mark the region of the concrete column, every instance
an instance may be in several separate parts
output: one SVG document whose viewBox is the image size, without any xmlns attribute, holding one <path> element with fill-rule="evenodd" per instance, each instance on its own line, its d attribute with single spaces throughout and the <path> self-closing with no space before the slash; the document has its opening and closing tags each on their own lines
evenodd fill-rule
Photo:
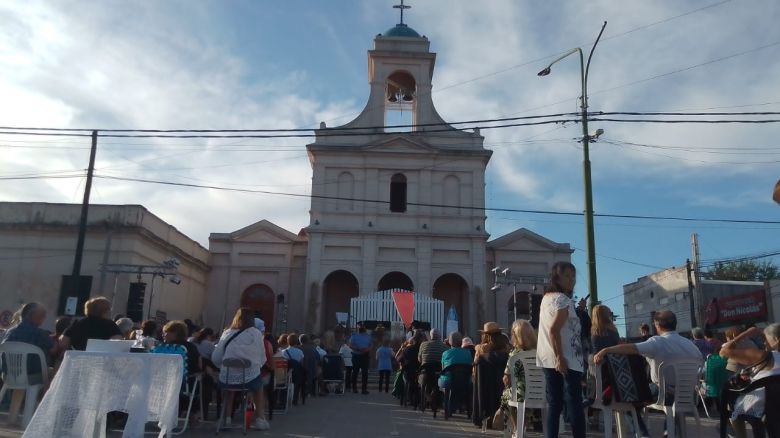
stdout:
<svg viewBox="0 0 780 438">
<path fill-rule="evenodd" d="M 480 325 L 487 321 L 479 321 L 483 318 L 487 318 L 487 308 L 491 307 L 487 300 L 494 298 L 489 296 L 485 273 L 486 267 L 486 248 L 485 241 L 480 238 L 473 238 L 471 250 L 472 258 L 472 270 L 471 287 L 473 297 L 469 300 L 470 304 L 474 304 L 470 308 L 469 321 L 469 330 L 476 330 Z"/>
<path fill-rule="evenodd" d="M 441 203 L 440 201 L 432 202 L 432 174 L 430 169 L 424 169 L 420 171 L 418 193 L 418 202 L 424 204 Z M 426 206 L 417 207 L 417 212 L 422 215 L 430 216 L 432 212 L 432 207 Z M 424 222 L 430 224 L 430 218 L 423 217 L 417 225 L 421 227 Z"/>
<path fill-rule="evenodd" d="M 362 248 L 363 254 L 362 275 L 359 279 L 359 293 L 361 296 L 369 294 L 377 291 L 376 264 L 377 247 L 376 236 L 371 235 L 363 237 L 363 244 Z"/>
<path fill-rule="evenodd" d="M 378 169 L 372 168 L 370 169 L 366 169 L 365 174 L 366 178 L 365 179 L 366 199 L 384 200 L 382 191 L 380 187 L 379 174 Z M 377 212 L 382 209 L 386 210 L 390 208 L 387 205 L 379 203 L 367 203 L 364 210 L 367 212 L 366 221 L 371 220 L 375 221 Z M 389 194 L 389 187 L 386 187 L 387 190 Z"/>
<path fill-rule="evenodd" d="M 421 293 L 430 296 L 432 295 L 432 274 L 431 270 L 432 248 L 432 243 L 429 237 L 421 237 L 417 239 L 416 248 L 416 257 L 418 262 L 417 271 L 417 277 L 414 283 L 415 287 L 415 292 Z"/>
<path fill-rule="evenodd" d="M 322 234 L 318 233 L 310 233 L 307 251 L 308 256 L 307 259 L 306 282 L 304 288 L 304 310 L 303 315 L 304 321 L 300 321 L 299 324 L 317 318 L 316 312 L 312 313 L 315 309 L 313 309 L 311 304 L 313 299 L 320 299 L 320 296 L 312 297 L 312 284 L 319 285 L 321 281 L 322 241 Z M 290 303 L 292 306 L 296 303 Z"/>
</svg>

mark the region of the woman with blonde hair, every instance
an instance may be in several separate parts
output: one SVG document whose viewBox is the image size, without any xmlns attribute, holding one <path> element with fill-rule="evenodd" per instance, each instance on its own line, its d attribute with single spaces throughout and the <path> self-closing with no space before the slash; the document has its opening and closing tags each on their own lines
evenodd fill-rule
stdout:
<svg viewBox="0 0 780 438">
<path fill-rule="evenodd" d="M 60 343 L 62 350 L 66 350 L 71 347 L 76 350 L 85 350 L 88 339 L 100 339 L 104 340 L 113 339 L 123 339 L 123 335 L 118 327 L 111 318 L 111 301 L 102 296 L 89 299 L 84 305 L 85 317 L 73 323 L 63 334 L 60 339 Z"/>
<path fill-rule="evenodd" d="M 591 330 L 591 341 L 595 352 L 600 351 L 605 348 L 616 345 L 620 342 L 618 331 L 613 321 L 613 314 L 609 307 L 600 304 L 593 307 L 591 321 L 592 321 Z"/>
<path fill-rule="evenodd" d="M 254 312 L 251 308 L 239 308 L 234 317 L 231 324 L 223 333 L 212 354 L 212 360 L 215 365 L 220 368 L 219 383 L 224 389 L 247 388 L 256 404 L 262 405 L 263 390 L 261 370 L 266 361 L 265 348 L 262 333 L 255 327 Z M 223 422 L 222 427 L 228 428 L 232 425 L 231 414 L 234 395 L 234 391 L 224 391 L 223 396 Z M 262 411 L 255 409 L 255 428 L 261 430 L 268 430 L 270 426 Z M 249 365 L 248 369 L 232 368 L 221 365 L 225 359 L 238 359 L 246 361 Z"/>
<path fill-rule="evenodd" d="M 516 429 L 516 411 L 510 408 L 508 403 L 511 398 L 511 376 L 513 375 L 516 382 L 517 402 L 523 402 L 525 391 L 525 383 L 523 363 L 519 360 L 515 363 L 514 370 L 510 370 L 508 362 L 504 372 L 503 381 L 505 387 L 501 399 L 501 409 L 504 414 L 504 418 L 511 420 L 512 430 Z M 531 325 L 527 320 L 519 319 L 514 321 L 511 331 L 511 339 L 512 349 L 509 361 L 510 363 L 514 356 L 524 351 L 535 351 L 537 343 L 537 336 L 535 331 Z M 538 420 L 529 418 L 529 423 Z"/>
</svg>

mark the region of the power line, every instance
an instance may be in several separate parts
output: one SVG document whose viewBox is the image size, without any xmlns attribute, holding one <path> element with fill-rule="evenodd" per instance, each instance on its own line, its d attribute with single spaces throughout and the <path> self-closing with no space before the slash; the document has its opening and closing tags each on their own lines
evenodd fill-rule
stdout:
<svg viewBox="0 0 780 438">
<path fill-rule="evenodd" d="M 232 188 L 213 185 L 206 185 L 137 178 L 122 177 L 106 175 L 95 175 L 96 178 L 124 181 L 196 188 L 202 188 L 238 192 L 316 199 L 335 200 L 384 204 L 390 204 L 390 201 L 320 195 L 263 190 Z M 600 217 L 620 218 L 629 219 L 701 222 L 744 223 L 771 224 L 780 224 L 780 221 L 710 218 L 700 218 L 665 216 L 656 216 L 625 214 L 614 214 L 598 213 L 593 216 Z M 457 205 L 424 203 L 406 202 L 411 206 L 460 209 L 535 214 L 574 216 L 582 216 L 584 213 L 574 212 L 543 210 L 519 209 L 488 207 L 463 206 Z M 10 177 L 0 178 L 5 180 L 26 179 L 75 178 L 82 176 L 41 176 L 39 177 Z"/>
<path fill-rule="evenodd" d="M 535 125 L 515 125 L 477 126 L 462 128 L 452 128 L 451 125 L 469 125 L 561 117 L 575 117 L 578 113 L 558 113 L 552 114 L 516 117 L 512 117 L 418 124 L 388 125 L 364 127 L 339 127 L 315 129 L 307 128 L 277 128 L 239 129 L 139 129 L 129 128 L 125 129 L 105 128 L 61 128 L 0 126 L 1 134 L 16 135 L 24 131 L 32 135 L 47 135 L 52 132 L 58 135 L 86 132 L 99 131 L 101 137 L 159 138 L 163 136 L 149 135 L 111 135 L 117 133 L 162 134 L 243 134 L 266 133 L 299 133 L 315 131 L 315 134 L 297 135 L 280 135 L 222 136 L 203 136 L 197 135 L 165 136 L 162 138 L 272 138 L 386 134 L 391 135 L 457 131 L 468 129 L 488 129 L 500 127 L 523 126 Z M 780 115 L 780 112 L 637 112 L 617 111 L 609 112 L 597 111 L 588 113 L 588 117 L 599 117 L 615 115 L 636 116 L 757 116 Z M 682 120 L 652 120 L 657 122 L 670 123 L 755 123 L 778 122 L 775 120 Z M 382 130 L 405 128 L 416 129 L 426 127 L 449 127 L 444 130 L 424 130 L 405 132 L 378 132 Z M 647 120 L 635 119 L 618 119 L 588 118 L 593 121 L 626 121 L 647 122 Z M 360 134 L 343 134 L 360 130 Z M 580 119 L 564 121 L 568 122 L 576 122 Z"/>
<path fill-rule="evenodd" d="M 680 124 L 684 123 L 697 124 L 759 124 L 778 123 L 780 120 L 776 119 L 726 119 L 720 120 L 698 119 L 688 119 L 680 120 L 674 119 L 670 120 L 658 119 L 626 119 L 604 118 L 590 118 L 589 121 L 634 123 L 657 123 Z"/>
<path fill-rule="evenodd" d="M 350 201 L 383 204 L 390 204 L 390 200 L 376 200 L 346 197 L 307 194 L 261 190 L 240 189 L 209 185 L 202 185 L 136 178 L 131 178 L 102 175 L 96 175 L 98 178 L 166 185 L 196 188 L 203 188 L 250 193 L 317 199 Z M 466 206 L 443 204 L 406 202 L 408 206 L 432 207 L 473 210 L 556 215 L 575 216 L 580 216 L 584 213 L 559 211 L 502 208 Z M 608 217 L 632 219 L 661 220 L 670 220 L 700 222 L 750 223 L 775 224 L 780 224 L 780 221 L 736 219 L 693 218 L 662 216 L 653 216 L 618 214 L 602 214 L 594 215 L 600 217 Z"/>
<path fill-rule="evenodd" d="M 726 60 L 732 59 L 741 56 L 775 46 L 780 45 L 780 41 L 777 41 L 750 49 L 728 55 L 678 69 L 646 78 L 629 82 L 612 87 L 591 92 L 590 95 L 612 91 L 622 88 L 635 85 L 657 79 L 708 65 Z"/>
<path fill-rule="evenodd" d="M 554 114 L 513 117 L 470 120 L 464 121 L 411 124 L 389 125 L 362 127 L 340 127 L 313 129 L 309 128 L 286 128 L 274 129 L 270 128 L 250 129 L 113 129 L 91 128 L 57 128 L 0 126 L 0 130 L 35 131 L 74 132 L 91 132 L 96 130 L 101 132 L 120 133 L 130 132 L 135 133 L 256 133 L 326 131 L 370 131 L 359 135 L 373 134 L 375 130 L 384 129 L 436 127 L 466 124 L 489 123 L 546 118 L 578 116 L 580 114 L 571 112 Z"/>
<path fill-rule="evenodd" d="M 370 136 L 398 136 L 402 135 L 414 137 L 427 135 L 431 133 L 460 132 L 473 129 L 491 129 L 552 124 L 573 123 L 579 122 L 581 119 L 556 119 L 543 121 L 484 126 L 475 126 L 460 128 L 454 128 L 400 132 L 342 132 L 338 129 L 312 134 L 295 133 L 291 134 L 100 134 L 99 136 L 105 138 L 178 138 L 184 139 L 189 138 L 260 138 L 264 139 L 275 138 L 296 138 L 329 137 Z M 7 135 L 57 136 L 72 137 L 91 137 L 91 134 L 71 132 L 54 131 L 50 132 L 28 131 L 0 131 L 0 134 Z"/>
</svg>

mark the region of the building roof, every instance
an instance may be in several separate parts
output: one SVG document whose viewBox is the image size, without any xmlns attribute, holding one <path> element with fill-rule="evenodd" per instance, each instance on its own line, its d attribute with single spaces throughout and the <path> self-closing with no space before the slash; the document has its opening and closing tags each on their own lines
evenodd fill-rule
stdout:
<svg viewBox="0 0 780 438">
<path fill-rule="evenodd" d="M 109 228 L 115 229 L 125 227 L 136 228 L 159 241 L 176 248 L 184 255 L 190 256 L 202 263 L 207 264 L 209 255 L 208 250 L 197 242 L 141 205 L 129 204 L 90 204 L 87 222 L 88 229 Z M 79 225 L 82 204 L 68 203 L 28 202 L 0 202 L 0 227 L 21 229 L 75 227 Z"/>
<path fill-rule="evenodd" d="M 400 37 L 417 38 L 421 38 L 421 35 L 413 29 L 408 26 L 408 25 L 399 23 L 395 27 L 389 29 L 382 34 L 382 36 L 387 37 Z"/>
<path fill-rule="evenodd" d="M 558 243 L 544 237 L 532 231 L 525 228 L 521 228 L 508 234 L 487 242 L 487 248 L 501 248 L 519 240 L 524 239 L 532 241 L 545 248 L 558 252 L 574 253 L 574 251 L 568 243 Z"/>
<path fill-rule="evenodd" d="M 210 233 L 209 241 L 218 240 L 241 240 L 245 238 L 251 239 L 257 236 L 272 236 L 283 241 L 294 242 L 306 242 L 308 237 L 304 234 L 295 234 L 267 220 L 264 219 L 257 222 L 230 233 Z"/>
</svg>

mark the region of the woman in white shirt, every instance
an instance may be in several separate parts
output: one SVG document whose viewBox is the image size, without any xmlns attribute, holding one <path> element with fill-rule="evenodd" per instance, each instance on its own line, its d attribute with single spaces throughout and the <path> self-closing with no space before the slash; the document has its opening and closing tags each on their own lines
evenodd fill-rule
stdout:
<svg viewBox="0 0 780 438">
<path fill-rule="evenodd" d="M 263 396 L 263 390 L 261 370 L 266 361 L 263 336 L 254 324 L 254 313 L 252 309 L 246 308 L 239 308 L 231 324 L 223 333 L 212 354 L 212 362 L 220 368 L 219 381 L 222 388 L 248 388 L 254 400 L 261 401 Z M 243 359 L 248 361 L 249 367 L 244 369 L 240 368 L 230 368 L 222 365 L 225 359 Z M 271 427 L 264 417 L 264 413 L 255 409 L 255 427 L 260 430 L 267 430 Z M 223 394 L 223 408 L 230 412 L 233 405 L 234 392 L 226 391 Z M 229 428 L 232 422 L 230 416 L 222 414 L 224 420 L 223 425 Z"/>
<path fill-rule="evenodd" d="M 553 265 L 550 277 L 550 285 L 541 301 L 536 364 L 544 370 L 546 389 L 546 397 L 548 405 L 545 422 L 544 433 L 546 438 L 558 437 L 559 419 L 565 401 L 574 438 L 586 438 L 582 399 L 583 355 L 580 335 L 581 327 L 579 319 L 576 314 L 572 295 L 576 280 L 576 268 L 569 262 L 558 262 Z"/>
<path fill-rule="evenodd" d="M 349 391 L 351 388 L 351 378 L 353 365 L 352 362 L 352 350 L 349 346 L 347 342 L 342 344 L 342 345 L 338 353 L 342 356 L 345 368 L 345 391 Z"/>
</svg>

